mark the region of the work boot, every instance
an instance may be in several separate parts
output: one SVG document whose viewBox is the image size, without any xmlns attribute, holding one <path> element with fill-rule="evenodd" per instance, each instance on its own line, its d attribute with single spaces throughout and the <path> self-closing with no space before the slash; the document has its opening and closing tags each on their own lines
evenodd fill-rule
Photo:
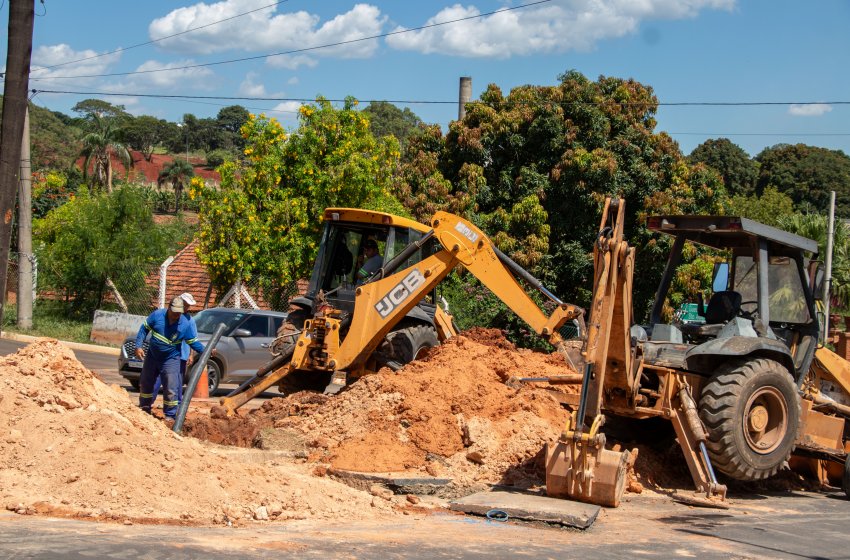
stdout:
<svg viewBox="0 0 850 560">
<path fill-rule="evenodd" d="M 169 428 L 167 429 L 172 429 L 175 423 L 175 418 L 171 417 L 165 417 L 163 420 L 165 425 Z"/>
</svg>

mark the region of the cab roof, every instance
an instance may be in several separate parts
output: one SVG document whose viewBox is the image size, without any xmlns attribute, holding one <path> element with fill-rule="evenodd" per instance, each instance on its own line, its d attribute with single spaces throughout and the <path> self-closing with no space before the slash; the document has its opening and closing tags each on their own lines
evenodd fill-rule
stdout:
<svg viewBox="0 0 850 560">
<path fill-rule="evenodd" d="M 369 210 L 349 208 L 327 208 L 324 212 L 323 217 L 323 221 L 329 221 L 352 222 L 376 225 L 404 227 L 413 229 L 422 233 L 427 232 L 432 228 L 414 220 L 381 212 Z"/>
<path fill-rule="evenodd" d="M 818 244 L 813 240 L 766 225 L 747 218 L 730 216 L 676 215 L 674 216 L 653 216 L 648 218 L 648 228 L 653 231 L 657 231 L 678 237 L 683 237 L 689 241 L 717 249 L 749 248 L 753 246 L 753 242 L 760 239 L 768 240 L 772 252 L 805 251 L 815 256 L 818 252 Z"/>
</svg>

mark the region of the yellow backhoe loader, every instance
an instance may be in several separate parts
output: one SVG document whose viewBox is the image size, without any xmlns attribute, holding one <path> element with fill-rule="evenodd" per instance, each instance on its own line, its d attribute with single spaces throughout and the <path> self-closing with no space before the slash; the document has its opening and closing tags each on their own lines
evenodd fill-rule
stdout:
<svg viewBox="0 0 850 560">
<path fill-rule="evenodd" d="M 594 250 L 594 289 L 583 350 L 583 381 L 579 402 L 559 441 L 547 449 L 547 494 L 616 507 L 622 497 L 627 453 L 605 449 L 604 414 L 640 419 L 657 417 L 670 419 L 696 487 L 694 495 L 679 496 L 683 500 L 704 505 L 724 505 L 726 487 L 718 481 L 715 471 L 737 480 L 761 480 L 776 474 L 795 455 L 794 462 L 806 464 L 822 478 L 842 483 L 845 492 L 850 492 L 850 429 L 850 364 L 825 348 L 818 348 L 819 322 L 805 256 L 818 253 L 816 242 L 743 218 L 720 216 L 661 216 L 649 218 L 649 229 L 673 236 L 672 249 L 655 298 L 648 325 L 634 325 L 631 299 L 635 252 L 624 239 L 625 201 L 607 200 Z M 661 321 L 664 304 L 686 242 L 702 245 L 732 256 L 715 267 L 714 291 L 707 305 L 698 302 L 700 321 Z"/>
<path fill-rule="evenodd" d="M 355 209 L 331 208 L 324 212 L 325 227 L 307 293 L 291 301 L 290 313 L 271 349 L 276 357 L 258 371 L 257 375 L 222 400 L 215 414 L 229 414 L 271 386 L 325 388 L 325 393 L 334 393 L 350 381 L 382 367 L 398 368 L 416 358 L 420 351 L 456 334 L 451 317 L 439 304 L 436 288 L 456 266 L 463 265 L 539 334 L 558 348 L 562 341 L 560 330 L 567 322 L 581 323 L 584 310 L 561 301 L 543 287 L 541 283 L 500 251 L 477 227 L 462 218 L 438 211 L 432 219 L 430 228 L 417 222 L 388 214 Z M 367 276 L 368 266 L 355 257 L 368 245 L 377 245 L 383 262 L 377 270 Z M 556 305 L 548 317 L 529 296 L 518 279 L 539 290 Z"/>
</svg>

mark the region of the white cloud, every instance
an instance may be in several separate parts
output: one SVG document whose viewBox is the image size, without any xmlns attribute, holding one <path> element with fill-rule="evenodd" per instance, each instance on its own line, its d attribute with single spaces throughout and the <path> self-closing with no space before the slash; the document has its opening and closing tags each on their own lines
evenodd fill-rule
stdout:
<svg viewBox="0 0 850 560">
<path fill-rule="evenodd" d="M 241 83 L 238 90 L 239 95 L 250 97 L 267 97 L 267 92 L 264 84 L 254 82 L 259 75 L 255 72 L 249 72 Z"/>
<path fill-rule="evenodd" d="M 120 53 L 102 55 L 96 51 L 88 49 L 80 51 L 75 50 L 66 44 L 41 46 L 33 50 L 31 60 L 31 74 L 30 79 L 36 87 L 43 87 L 48 84 L 53 86 L 70 83 L 65 79 L 53 79 L 58 76 L 83 76 L 107 73 L 112 65 L 120 60 Z M 78 78 L 72 81 L 76 84 L 92 83 L 96 78 Z M 54 66 L 63 64 L 55 68 L 46 69 L 45 67 Z"/>
<path fill-rule="evenodd" d="M 299 78 L 295 76 L 294 76 L 288 79 L 286 84 L 291 85 L 297 85 L 299 82 Z"/>
<path fill-rule="evenodd" d="M 118 93 L 142 93 L 150 91 L 162 92 L 167 91 L 178 91 L 182 93 L 193 90 L 209 91 L 215 87 L 214 73 L 207 67 L 184 68 L 197 63 L 189 58 L 165 63 L 152 60 L 148 60 L 137 67 L 134 71 L 139 73 L 124 77 L 119 81 L 106 84 L 102 86 L 102 90 Z"/>
<path fill-rule="evenodd" d="M 282 68 L 291 70 L 295 70 L 301 66 L 305 66 L 311 68 L 316 66 L 319 62 L 315 58 L 305 55 L 282 55 L 278 56 L 268 57 L 266 60 L 269 65 L 275 68 Z"/>
<path fill-rule="evenodd" d="M 636 31 L 643 20 L 693 18 L 703 9 L 733 9 L 736 0 L 573 0 L 496 13 L 491 15 L 436 27 L 389 36 L 386 41 L 391 48 L 415 51 L 427 54 L 435 53 L 459 56 L 500 58 L 544 52 L 588 51 L 603 39 L 621 37 Z M 456 4 L 441 10 L 422 25 L 428 25 L 480 15 L 481 11 L 473 5 L 466 6 Z M 407 29 L 398 25 L 394 31 Z"/>
<path fill-rule="evenodd" d="M 277 52 L 301 49 L 345 41 L 349 41 L 380 34 L 386 19 L 377 7 L 366 4 L 357 4 L 348 11 L 322 23 L 319 16 L 303 11 L 277 14 L 275 9 L 261 10 L 235 19 L 180 35 L 157 43 L 160 48 L 176 52 L 199 55 L 239 49 L 246 52 Z M 177 9 L 151 22 L 149 32 L 151 39 L 172 35 L 213 23 L 269 4 L 268 0 L 225 0 L 208 5 L 202 2 L 188 7 Z M 365 40 L 341 46 L 310 51 L 311 56 L 332 56 L 344 58 L 367 58 L 373 55 L 379 46 L 378 40 Z M 305 59 L 297 59 L 295 67 L 307 63 Z M 289 67 L 290 62 L 277 62 L 278 66 Z"/>
<path fill-rule="evenodd" d="M 272 111 L 280 112 L 290 114 L 297 114 L 299 109 L 304 103 L 297 101 L 286 101 L 280 103 L 273 108 Z"/>
<path fill-rule="evenodd" d="M 794 104 L 789 107 L 788 112 L 791 116 L 814 117 L 821 116 L 831 111 L 832 111 L 832 106 L 824 103 L 817 103 L 815 104 Z"/>
</svg>

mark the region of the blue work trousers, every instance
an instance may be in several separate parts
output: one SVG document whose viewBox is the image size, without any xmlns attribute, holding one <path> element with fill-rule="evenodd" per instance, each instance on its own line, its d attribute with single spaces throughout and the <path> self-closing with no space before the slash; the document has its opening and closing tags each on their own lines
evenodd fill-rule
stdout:
<svg viewBox="0 0 850 560">
<path fill-rule="evenodd" d="M 140 386 L 139 407 L 150 414 L 156 394 L 154 387 L 157 382 L 161 382 L 163 389 L 163 413 L 168 418 L 175 418 L 179 406 L 182 390 L 182 378 L 180 370 L 180 361 L 179 356 L 171 359 L 167 359 L 161 362 L 146 355 L 140 377 Z"/>
<path fill-rule="evenodd" d="M 183 387 L 186 381 L 187 360 L 181 360 L 180 365 L 180 383 L 178 393 L 178 403 L 182 401 L 182 395 Z M 152 394 L 153 394 L 152 406 L 156 399 L 158 394 L 159 394 L 162 383 L 162 376 L 160 375 L 155 378 Z"/>
</svg>

